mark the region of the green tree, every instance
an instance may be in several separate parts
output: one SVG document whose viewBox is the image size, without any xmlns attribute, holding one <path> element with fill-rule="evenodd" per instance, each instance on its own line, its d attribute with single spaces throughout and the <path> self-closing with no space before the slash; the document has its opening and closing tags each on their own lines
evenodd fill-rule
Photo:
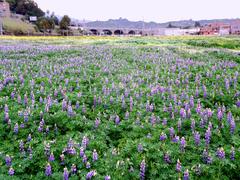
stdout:
<svg viewBox="0 0 240 180">
<path fill-rule="evenodd" d="M 55 25 L 53 19 L 46 17 L 42 17 L 40 18 L 39 18 L 36 24 L 38 28 L 40 31 L 45 33 L 46 32 L 52 33 L 51 32 L 55 27 Z"/>
<path fill-rule="evenodd" d="M 66 15 L 64 15 L 59 24 L 60 25 L 60 29 L 63 30 L 68 30 L 69 28 L 70 22 L 71 24 L 71 19 Z"/>
<path fill-rule="evenodd" d="M 7 0 L 8 3 L 9 1 L 11 11 L 15 12 L 16 13 L 28 16 L 35 16 L 39 17 L 44 16 L 44 12 L 38 7 L 37 3 L 32 0 Z"/>
<path fill-rule="evenodd" d="M 10 9 L 12 12 L 16 12 L 15 9 L 16 11 L 17 4 L 17 0 L 6 0 L 9 4 L 10 5 Z"/>
</svg>

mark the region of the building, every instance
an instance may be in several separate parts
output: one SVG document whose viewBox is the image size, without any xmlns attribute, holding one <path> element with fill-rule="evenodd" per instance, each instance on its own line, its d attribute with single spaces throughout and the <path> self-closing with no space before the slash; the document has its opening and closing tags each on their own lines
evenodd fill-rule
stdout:
<svg viewBox="0 0 240 180">
<path fill-rule="evenodd" d="M 231 23 L 231 26 L 230 33 L 234 35 L 240 35 L 240 20 L 236 20 L 238 21 L 233 21 L 235 22 Z"/>
<path fill-rule="evenodd" d="M 0 17 L 10 17 L 11 14 L 10 9 L 9 3 L 8 3 L 4 0 L 1 2 L 0 3 Z"/>
<path fill-rule="evenodd" d="M 205 26 L 200 29 L 200 35 L 226 35 L 230 34 L 230 28 L 231 28 L 229 24 L 221 23 L 212 23 L 210 24 L 209 24 Z"/>
<path fill-rule="evenodd" d="M 198 35 L 200 31 L 200 28 L 191 28 L 187 29 L 175 28 L 166 28 L 164 34 L 164 35 L 169 36 L 174 36 L 189 35 Z"/>
</svg>

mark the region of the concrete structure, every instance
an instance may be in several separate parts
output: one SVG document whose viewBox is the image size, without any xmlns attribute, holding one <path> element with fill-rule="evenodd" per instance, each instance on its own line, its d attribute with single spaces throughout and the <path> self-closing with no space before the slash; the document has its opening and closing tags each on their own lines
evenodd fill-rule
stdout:
<svg viewBox="0 0 240 180">
<path fill-rule="evenodd" d="M 8 3 L 4 0 L 2 1 L 4 2 L 0 2 L 0 17 L 10 17 L 11 14 L 10 9 L 9 3 Z"/>
<path fill-rule="evenodd" d="M 85 27 L 84 29 L 88 34 L 93 35 L 142 35 L 143 33 L 142 29 L 124 28 L 103 28 L 89 27 Z"/>
<path fill-rule="evenodd" d="M 85 34 L 94 35 L 128 35 L 133 36 L 133 35 L 152 36 L 165 36 L 163 35 L 169 36 L 188 35 L 194 35 L 199 34 L 200 30 L 200 28 L 183 29 L 177 28 L 161 28 L 143 29 L 125 28 L 102 28 L 86 27 L 88 28 L 83 28 L 84 31 L 88 33 Z"/>
</svg>

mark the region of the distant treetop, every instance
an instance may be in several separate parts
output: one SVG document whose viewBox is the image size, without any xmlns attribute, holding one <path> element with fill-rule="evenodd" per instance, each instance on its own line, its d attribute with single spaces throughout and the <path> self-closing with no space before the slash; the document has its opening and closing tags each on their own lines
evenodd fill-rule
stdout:
<svg viewBox="0 0 240 180">
<path fill-rule="evenodd" d="M 44 16 L 45 13 L 39 8 L 37 3 L 32 0 L 6 0 L 10 5 L 10 10 L 15 13 L 27 16 L 35 16 L 39 17 Z"/>
</svg>

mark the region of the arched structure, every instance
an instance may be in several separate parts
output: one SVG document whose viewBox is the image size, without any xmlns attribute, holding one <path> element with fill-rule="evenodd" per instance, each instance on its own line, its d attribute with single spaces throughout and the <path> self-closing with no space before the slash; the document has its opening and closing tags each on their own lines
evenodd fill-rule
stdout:
<svg viewBox="0 0 240 180">
<path fill-rule="evenodd" d="M 112 35 L 112 31 L 107 29 L 104 29 L 103 32 L 104 35 Z"/>
<path fill-rule="evenodd" d="M 131 30 L 127 33 L 130 35 L 135 35 L 137 33 L 133 30 Z"/>
<path fill-rule="evenodd" d="M 114 35 L 123 35 L 124 34 L 122 30 L 115 30 L 114 33 Z"/>
<path fill-rule="evenodd" d="M 90 29 L 90 32 L 94 35 L 99 35 L 99 33 L 97 29 Z"/>
</svg>

